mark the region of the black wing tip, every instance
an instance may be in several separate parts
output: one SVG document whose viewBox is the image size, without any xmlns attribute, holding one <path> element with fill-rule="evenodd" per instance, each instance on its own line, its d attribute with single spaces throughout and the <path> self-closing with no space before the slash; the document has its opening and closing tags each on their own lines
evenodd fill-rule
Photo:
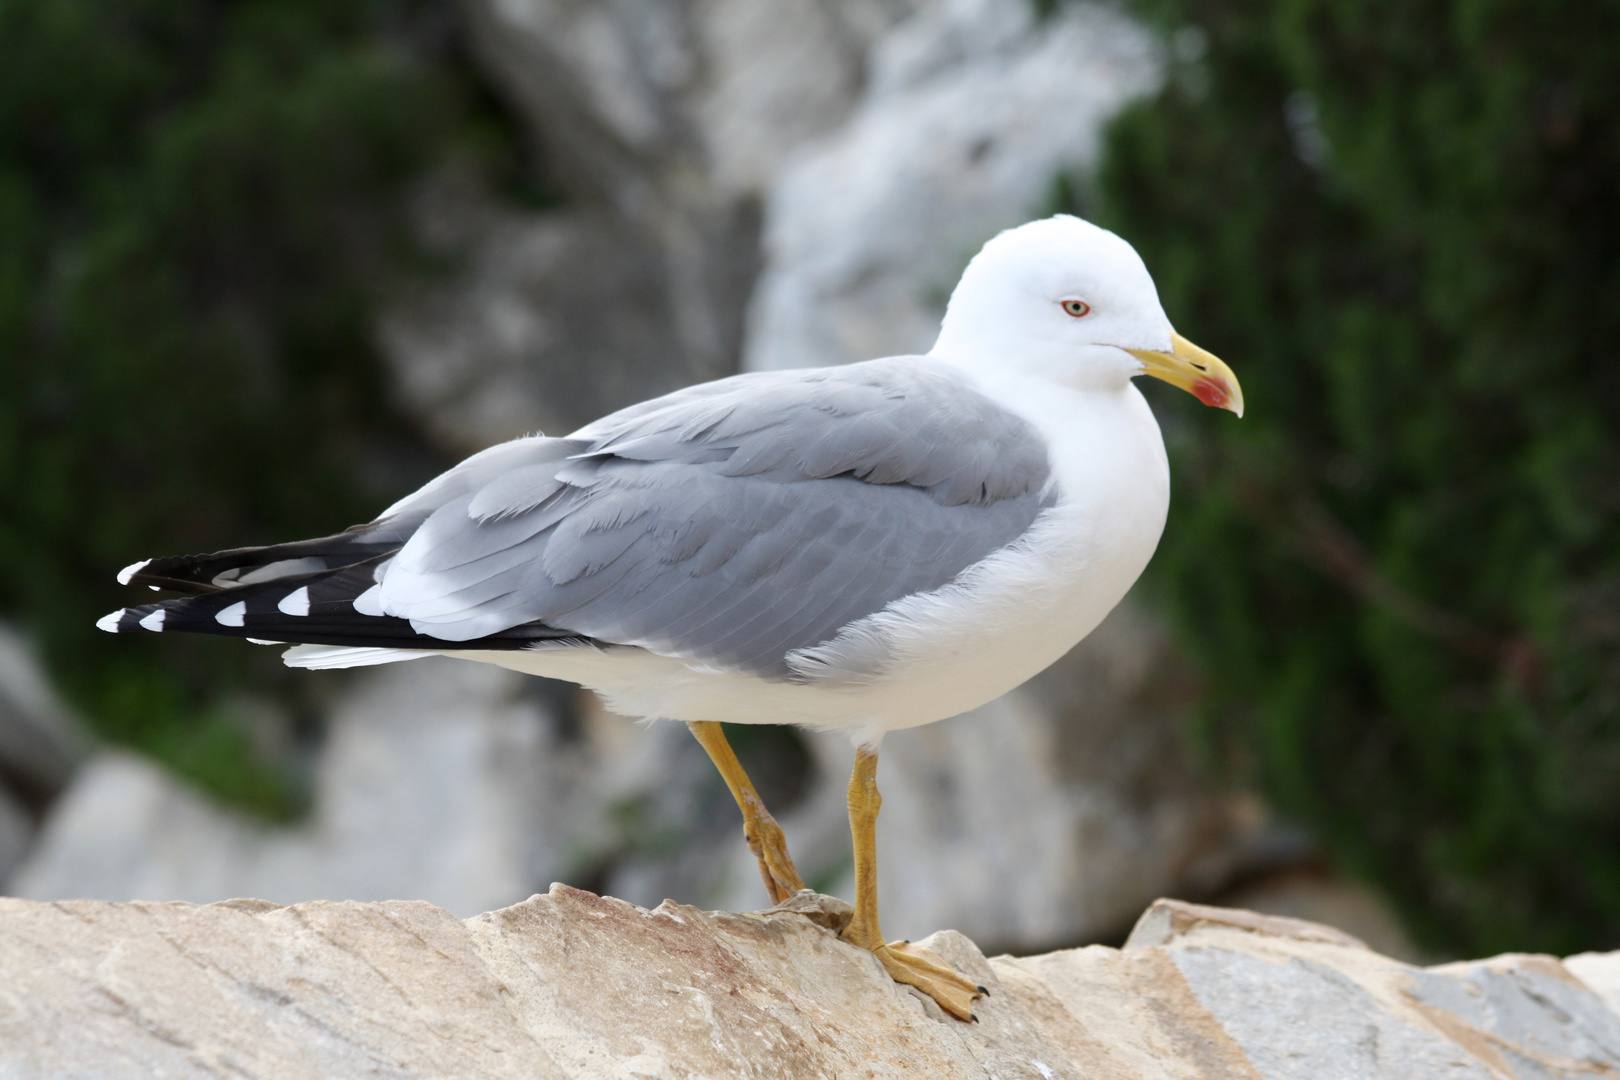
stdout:
<svg viewBox="0 0 1620 1080">
<path fill-rule="evenodd" d="M 141 585 L 195 595 L 211 593 L 241 584 L 240 577 L 262 576 L 264 580 L 335 569 L 394 553 L 408 537 L 410 529 L 394 519 L 381 519 L 355 526 L 335 535 L 272 545 L 228 549 L 209 553 L 149 558 L 127 565 L 116 575 L 121 585 Z M 262 571 L 288 562 L 307 564 L 302 567 L 287 565 L 266 576 Z"/>
<path fill-rule="evenodd" d="M 290 644 L 429 650 L 439 652 L 474 650 L 519 650 L 555 642 L 600 644 L 584 635 L 538 623 L 523 624 L 469 641 L 451 641 L 418 632 L 407 619 L 358 611 L 354 603 L 376 585 L 376 567 L 398 551 L 398 542 L 365 542 L 375 524 L 350 531 L 353 536 L 335 552 L 332 538 L 207 555 L 148 559 L 128 565 L 117 575 L 120 583 L 145 585 L 189 594 L 149 604 L 122 608 L 96 621 L 99 629 L 113 633 L 160 632 L 198 633 Z M 242 569 L 273 572 L 261 580 L 240 581 Z M 290 560 L 324 562 L 339 559 L 339 565 L 300 566 Z"/>
<path fill-rule="evenodd" d="M 125 567 L 117 573 L 118 584 L 128 586 L 146 586 L 155 591 L 167 591 L 198 595 L 220 591 L 220 586 L 213 583 L 212 577 L 202 578 L 196 572 L 197 565 L 203 560 L 216 557 L 209 555 L 189 555 L 184 556 L 157 557 L 140 560 Z"/>
<path fill-rule="evenodd" d="M 512 651 L 553 644 L 604 645 L 590 637 L 538 624 L 522 625 L 490 636 L 464 641 L 442 640 L 417 632 L 407 620 L 389 616 L 367 616 L 354 612 L 350 602 L 324 603 L 305 616 L 289 614 L 276 605 L 289 590 L 285 583 L 266 583 L 268 587 L 218 591 L 209 595 L 176 598 L 153 604 L 118 609 L 97 621 L 97 628 L 110 633 L 176 632 L 235 637 L 265 643 L 432 650 L 438 652 L 503 650 Z"/>
</svg>

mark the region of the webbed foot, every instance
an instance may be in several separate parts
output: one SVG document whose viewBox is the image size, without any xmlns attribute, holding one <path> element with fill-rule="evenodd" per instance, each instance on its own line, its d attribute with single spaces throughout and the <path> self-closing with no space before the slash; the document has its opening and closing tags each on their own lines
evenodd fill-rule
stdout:
<svg viewBox="0 0 1620 1080">
<path fill-rule="evenodd" d="M 934 1000 L 946 1012 L 964 1021 L 976 1020 L 973 1010 L 973 1000 L 985 994 L 984 988 L 954 970 L 935 952 L 908 942 L 898 941 L 881 945 L 872 950 L 894 981 L 915 987 Z"/>
</svg>

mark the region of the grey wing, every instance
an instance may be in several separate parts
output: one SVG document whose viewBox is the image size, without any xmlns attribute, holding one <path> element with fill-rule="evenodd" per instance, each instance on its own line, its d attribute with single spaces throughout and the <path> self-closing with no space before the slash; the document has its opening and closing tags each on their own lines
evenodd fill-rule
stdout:
<svg viewBox="0 0 1620 1080">
<path fill-rule="evenodd" d="M 846 367 L 740 376 L 688 390 L 607 417 L 569 437 L 576 452 L 563 460 L 539 452 L 466 488 L 436 508 L 382 573 L 377 600 L 383 612 L 408 619 L 417 631 L 448 641 L 468 641 L 530 623 L 776 678 L 792 678 L 786 655 L 830 640 L 843 627 L 907 595 L 939 588 L 987 555 L 1022 535 L 1050 499 L 1045 445 L 1030 425 L 929 360 L 897 358 Z"/>
</svg>

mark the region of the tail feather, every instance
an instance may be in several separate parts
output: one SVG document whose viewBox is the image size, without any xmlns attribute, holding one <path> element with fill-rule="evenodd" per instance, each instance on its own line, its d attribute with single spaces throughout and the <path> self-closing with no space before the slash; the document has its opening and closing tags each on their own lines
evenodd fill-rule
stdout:
<svg viewBox="0 0 1620 1080">
<path fill-rule="evenodd" d="M 283 663 L 289 667 L 321 670 L 380 665 L 417 659 L 434 654 L 427 651 L 301 644 L 292 646 L 283 653 Z"/>
<path fill-rule="evenodd" d="M 449 642 L 417 632 L 408 620 L 382 614 L 361 598 L 375 585 L 377 567 L 389 558 L 397 545 L 390 545 L 387 551 L 364 560 L 337 567 L 212 588 L 198 594 L 119 610 L 98 621 L 99 628 L 117 633 L 148 631 L 204 633 L 280 643 L 436 651 L 528 648 L 542 642 L 557 644 L 598 644 L 591 639 L 537 623 L 515 627 L 472 641 Z M 262 568 L 289 560 L 281 559 L 258 563 Z M 141 583 L 143 572 L 137 571 L 130 580 Z M 297 545 L 279 545 L 282 552 Z"/>
</svg>

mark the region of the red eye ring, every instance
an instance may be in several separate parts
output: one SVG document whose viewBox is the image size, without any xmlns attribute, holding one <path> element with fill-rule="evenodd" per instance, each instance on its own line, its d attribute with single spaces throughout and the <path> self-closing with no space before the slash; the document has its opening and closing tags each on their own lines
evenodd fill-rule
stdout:
<svg viewBox="0 0 1620 1080">
<path fill-rule="evenodd" d="M 1079 318 L 1089 314 L 1091 307 L 1083 301 L 1074 299 L 1060 301 L 1060 305 L 1066 313 L 1072 317 Z"/>
</svg>

